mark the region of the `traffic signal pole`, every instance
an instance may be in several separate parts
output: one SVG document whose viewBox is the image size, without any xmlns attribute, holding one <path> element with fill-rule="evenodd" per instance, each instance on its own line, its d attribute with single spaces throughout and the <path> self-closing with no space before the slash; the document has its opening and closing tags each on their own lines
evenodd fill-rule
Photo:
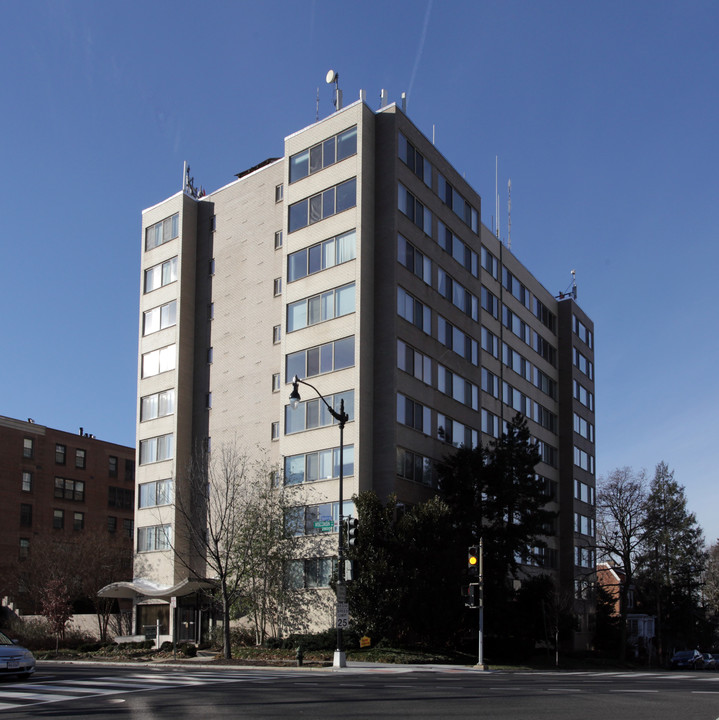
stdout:
<svg viewBox="0 0 719 720">
<path fill-rule="evenodd" d="M 479 573 L 478 577 L 479 585 L 479 610 L 478 615 L 479 619 L 478 636 L 478 660 L 477 667 L 482 670 L 486 669 L 483 659 L 483 642 L 484 620 L 483 585 L 483 541 L 480 537 L 479 546 Z"/>
</svg>

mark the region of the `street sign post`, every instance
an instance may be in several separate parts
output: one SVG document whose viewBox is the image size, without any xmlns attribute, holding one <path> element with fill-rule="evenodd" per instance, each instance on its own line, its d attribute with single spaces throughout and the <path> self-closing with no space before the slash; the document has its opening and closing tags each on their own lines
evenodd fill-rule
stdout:
<svg viewBox="0 0 719 720">
<path fill-rule="evenodd" d="M 349 606 L 347 602 L 337 602 L 336 607 L 336 628 L 347 628 L 349 624 Z"/>
</svg>

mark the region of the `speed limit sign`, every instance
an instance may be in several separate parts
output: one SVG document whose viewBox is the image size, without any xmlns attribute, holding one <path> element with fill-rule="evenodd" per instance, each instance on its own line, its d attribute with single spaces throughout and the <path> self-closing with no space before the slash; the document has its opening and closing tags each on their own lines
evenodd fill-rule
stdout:
<svg viewBox="0 0 719 720">
<path fill-rule="evenodd" d="M 338 602 L 336 605 L 336 628 L 347 628 L 349 624 L 349 607 L 348 603 L 344 602 Z"/>
</svg>

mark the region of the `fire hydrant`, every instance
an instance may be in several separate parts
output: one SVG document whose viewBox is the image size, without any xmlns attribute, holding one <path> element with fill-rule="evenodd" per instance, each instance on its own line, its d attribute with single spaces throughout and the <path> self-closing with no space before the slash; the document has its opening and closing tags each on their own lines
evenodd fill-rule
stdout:
<svg viewBox="0 0 719 720">
<path fill-rule="evenodd" d="M 296 650 L 296 659 L 297 667 L 302 667 L 303 663 L 303 659 L 304 657 L 303 652 L 301 646 L 298 646 Z"/>
</svg>

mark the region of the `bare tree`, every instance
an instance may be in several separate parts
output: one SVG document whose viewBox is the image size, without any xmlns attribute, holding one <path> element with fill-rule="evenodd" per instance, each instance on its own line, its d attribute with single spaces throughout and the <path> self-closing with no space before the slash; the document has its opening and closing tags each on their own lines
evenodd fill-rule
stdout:
<svg viewBox="0 0 719 720">
<path fill-rule="evenodd" d="M 197 452 L 193 458 L 182 482 L 178 484 L 176 503 L 178 514 L 177 537 L 173 539 L 176 556 L 196 578 L 212 577 L 216 582 L 222 605 L 223 623 L 223 653 L 225 658 L 231 658 L 230 621 L 234 607 L 254 620 L 257 640 L 264 639 L 268 625 L 273 625 L 280 614 L 284 585 L 284 561 L 290 551 L 291 540 L 284 535 L 284 489 L 277 476 L 265 463 L 254 461 L 234 445 L 224 445 L 211 453 Z"/>
<path fill-rule="evenodd" d="M 598 557 L 621 569 L 624 579 L 618 589 L 620 613 L 620 640 L 619 657 L 623 660 L 626 654 L 627 634 L 627 618 L 629 607 L 629 594 L 633 581 L 636 565 L 644 535 L 647 493 L 647 479 L 644 471 L 636 472 L 629 466 L 611 471 L 606 479 L 601 479 L 597 499 L 597 541 Z"/>
</svg>

